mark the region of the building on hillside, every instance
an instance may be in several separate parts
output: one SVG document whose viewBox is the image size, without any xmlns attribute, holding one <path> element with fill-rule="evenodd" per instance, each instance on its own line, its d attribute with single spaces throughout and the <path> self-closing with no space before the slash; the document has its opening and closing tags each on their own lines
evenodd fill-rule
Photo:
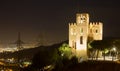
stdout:
<svg viewBox="0 0 120 71">
<path fill-rule="evenodd" d="M 103 24 L 100 22 L 89 22 L 89 14 L 87 13 L 77 13 L 76 16 L 76 23 L 69 23 L 69 46 L 73 48 L 73 50 L 77 56 L 77 57 L 85 59 L 87 59 L 87 43 L 90 39 L 95 40 L 102 40 L 103 32 Z"/>
</svg>

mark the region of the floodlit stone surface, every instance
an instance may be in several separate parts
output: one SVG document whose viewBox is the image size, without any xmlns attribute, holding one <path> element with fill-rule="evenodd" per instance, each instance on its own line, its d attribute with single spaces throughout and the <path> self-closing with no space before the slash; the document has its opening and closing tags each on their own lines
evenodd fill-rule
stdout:
<svg viewBox="0 0 120 71">
<path fill-rule="evenodd" d="M 89 14 L 87 13 L 77 13 L 76 16 L 76 23 L 69 23 L 69 46 L 73 48 L 74 49 L 75 49 L 74 53 L 76 53 L 76 54 L 79 58 L 83 57 L 81 58 L 87 59 L 87 43 L 90 37 L 92 40 L 102 40 L 103 30 L 103 24 L 100 22 L 89 22 Z"/>
</svg>

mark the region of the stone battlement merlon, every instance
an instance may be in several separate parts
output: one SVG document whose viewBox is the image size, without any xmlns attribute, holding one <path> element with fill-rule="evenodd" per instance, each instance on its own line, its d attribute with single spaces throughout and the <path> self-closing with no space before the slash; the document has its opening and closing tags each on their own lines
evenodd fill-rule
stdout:
<svg viewBox="0 0 120 71">
<path fill-rule="evenodd" d="M 89 24 L 92 26 L 101 26 L 102 24 L 102 22 L 90 22 Z"/>
<path fill-rule="evenodd" d="M 69 26 L 77 26 L 77 24 L 75 23 L 69 23 Z"/>
<path fill-rule="evenodd" d="M 78 13 L 75 15 L 81 15 L 79 14 L 83 15 L 87 15 L 85 14 L 90 15 L 87 13 Z"/>
</svg>

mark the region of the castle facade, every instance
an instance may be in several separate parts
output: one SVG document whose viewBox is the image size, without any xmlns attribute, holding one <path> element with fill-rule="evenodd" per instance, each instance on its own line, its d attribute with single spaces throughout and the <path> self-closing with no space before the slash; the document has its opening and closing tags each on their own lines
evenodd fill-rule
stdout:
<svg viewBox="0 0 120 71">
<path fill-rule="evenodd" d="M 81 57 L 85 59 L 87 59 L 87 44 L 90 39 L 95 40 L 102 40 L 103 32 L 103 24 L 100 22 L 89 22 L 89 14 L 87 13 L 77 13 L 76 16 L 76 23 L 69 23 L 69 45 L 73 50 L 76 55 L 81 58 Z"/>
</svg>

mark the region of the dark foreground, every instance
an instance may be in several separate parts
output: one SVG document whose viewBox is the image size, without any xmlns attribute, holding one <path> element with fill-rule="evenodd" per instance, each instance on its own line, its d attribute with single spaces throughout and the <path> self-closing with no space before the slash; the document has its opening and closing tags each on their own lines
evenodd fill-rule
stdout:
<svg viewBox="0 0 120 71">
<path fill-rule="evenodd" d="M 64 69 L 54 70 L 44 70 L 47 71 L 120 71 L 120 63 L 116 62 L 108 61 L 86 61 L 86 62 L 71 64 L 66 65 L 62 68 Z M 5 68 L 9 71 L 28 71 L 26 69 L 22 69 L 15 66 L 11 67 L 9 67 Z M 38 70 L 29 70 L 32 71 L 40 71 Z M 13 70 L 8 70 L 7 68 L 9 68 Z"/>
<path fill-rule="evenodd" d="M 108 61 L 87 61 L 89 62 L 85 62 L 73 65 L 69 66 L 66 70 L 65 68 L 65 71 L 120 71 L 120 63 Z"/>
</svg>

